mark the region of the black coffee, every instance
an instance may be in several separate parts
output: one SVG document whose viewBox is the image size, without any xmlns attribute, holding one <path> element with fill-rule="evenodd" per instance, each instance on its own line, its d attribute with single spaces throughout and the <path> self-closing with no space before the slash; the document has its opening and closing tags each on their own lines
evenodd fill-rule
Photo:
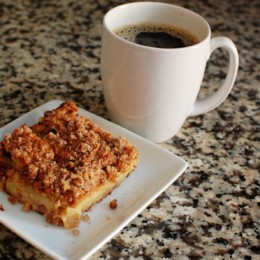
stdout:
<svg viewBox="0 0 260 260">
<path fill-rule="evenodd" d="M 142 45 L 151 47 L 164 48 L 180 48 L 184 47 L 191 46 L 199 42 L 199 38 L 192 33 L 184 29 L 170 25 L 166 24 L 158 23 L 150 23 L 146 22 L 148 23 L 143 23 L 127 25 L 119 28 L 114 31 L 117 35 L 129 41 Z"/>
<path fill-rule="evenodd" d="M 161 48 L 177 48 L 184 47 L 186 46 L 183 40 L 179 37 L 173 36 L 168 33 L 164 32 L 139 32 L 135 37 L 135 43 L 146 46 Z"/>
</svg>

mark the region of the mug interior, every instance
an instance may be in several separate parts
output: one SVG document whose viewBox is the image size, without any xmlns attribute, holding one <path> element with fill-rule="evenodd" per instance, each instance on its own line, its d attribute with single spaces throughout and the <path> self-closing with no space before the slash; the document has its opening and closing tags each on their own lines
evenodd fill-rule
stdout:
<svg viewBox="0 0 260 260">
<path fill-rule="evenodd" d="M 170 4 L 161 3 L 153 2 L 137 2 L 135 3 L 124 4 L 110 10 L 104 17 L 104 25 L 107 29 L 113 33 L 115 30 L 123 26 L 143 22 L 155 22 L 164 23 L 180 27 L 189 31 L 196 35 L 199 39 L 200 42 L 207 38 L 210 34 L 210 28 L 207 22 L 199 15 L 194 12 L 184 8 Z"/>
</svg>

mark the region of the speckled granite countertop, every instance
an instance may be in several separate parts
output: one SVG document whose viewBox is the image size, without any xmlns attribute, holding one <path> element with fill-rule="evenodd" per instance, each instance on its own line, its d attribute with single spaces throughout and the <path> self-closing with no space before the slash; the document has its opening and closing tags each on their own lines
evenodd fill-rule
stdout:
<svg viewBox="0 0 260 260">
<path fill-rule="evenodd" d="M 260 259 L 259 238 L 260 226 L 259 167 L 259 132 L 259 73 L 260 69 L 259 36 L 259 1 L 216 1 L 212 0 L 194 1 L 174 0 L 166 1 L 190 8 L 205 17 L 212 27 L 213 36 L 224 35 L 229 37 L 237 44 L 240 56 L 240 66 L 237 80 L 231 93 L 225 102 L 217 109 L 204 115 L 187 119 L 183 127 L 175 137 L 160 145 L 183 158 L 189 163 L 189 167 L 183 175 L 114 238 L 93 255 L 93 259 L 233 259 Z M 101 24 L 104 13 L 111 8 L 126 1 L 114 0 L 71 0 L 57 1 L 1 0 L 0 5 L 0 127 L 32 109 L 52 99 L 72 99 L 80 106 L 103 117 L 108 117 L 103 97 L 100 73 L 100 64 Z M 0 224 L 0 259 L 49 259 L 49 258 Z M 216 51 L 211 57 L 200 96 L 215 89 L 224 78 L 227 62 L 227 57 L 225 51 Z"/>
</svg>

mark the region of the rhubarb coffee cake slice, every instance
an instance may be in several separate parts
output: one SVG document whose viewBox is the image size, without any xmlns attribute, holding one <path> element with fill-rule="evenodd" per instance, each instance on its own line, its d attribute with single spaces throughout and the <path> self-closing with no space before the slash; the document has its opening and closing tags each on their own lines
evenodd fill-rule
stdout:
<svg viewBox="0 0 260 260">
<path fill-rule="evenodd" d="M 10 194 L 9 201 L 14 202 L 18 201 L 22 203 L 25 210 L 34 210 L 45 215 L 47 222 L 69 228 L 78 226 L 83 212 L 87 210 L 110 193 L 136 168 L 138 160 L 138 152 L 136 147 L 131 144 L 129 140 L 123 137 L 116 137 L 84 116 L 78 115 L 78 109 L 73 102 L 67 101 L 55 110 L 47 111 L 37 124 L 30 127 L 23 125 L 4 137 L 0 145 L 0 183 L 2 190 Z"/>
</svg>

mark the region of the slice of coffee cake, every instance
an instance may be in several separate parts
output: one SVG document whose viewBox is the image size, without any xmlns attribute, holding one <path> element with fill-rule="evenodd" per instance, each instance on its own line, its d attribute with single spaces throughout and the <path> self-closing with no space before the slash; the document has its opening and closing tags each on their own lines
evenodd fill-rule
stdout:
<svg viewBox="0 0 260 260">
<path fill-rule="evenodd" d="M 37 124 L 30 127 L 23 125 L 6 136 L 0 144 L 0 182 L 2 189 L 10 195 L 10 201 L 19 201 L 23 203 L 25 210 L 32 209 L 45 215 L 47 222 L 70 228 L 78 226 L 83 212 L 87 210 L 96 203 L 101 200 L 123 181 L 136 167 L 138 160 L 138 150 L 126 138 L 114 136 L 101 127 L 95 124 L 89 119 L 78 115 L 76 106 L 72 101 L 67 101 L 55 110 L 47 111 Z"/>
</svg>

